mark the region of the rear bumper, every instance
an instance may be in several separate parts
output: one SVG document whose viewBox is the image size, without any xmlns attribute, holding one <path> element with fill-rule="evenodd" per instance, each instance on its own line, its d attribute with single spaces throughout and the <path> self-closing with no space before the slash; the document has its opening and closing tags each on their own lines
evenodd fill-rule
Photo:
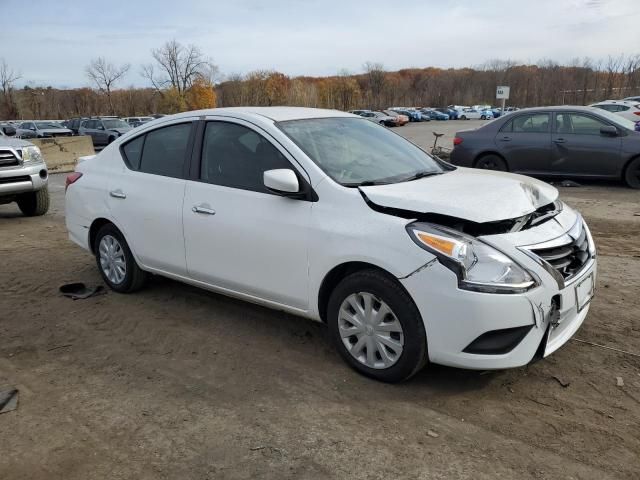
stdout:
<svg viewBox="0 0 640 480">
<path fill-rule="evenodd" d="M 10 168 L 6 168 L 0 169 L 0 195 L 11 195 L 32 192 L 40 190 L 46 186 L 48 181 L 48 174 L 46 166 L 43 162 L 34 165 L 24 166 L 23 165 Z"/>
</svg>

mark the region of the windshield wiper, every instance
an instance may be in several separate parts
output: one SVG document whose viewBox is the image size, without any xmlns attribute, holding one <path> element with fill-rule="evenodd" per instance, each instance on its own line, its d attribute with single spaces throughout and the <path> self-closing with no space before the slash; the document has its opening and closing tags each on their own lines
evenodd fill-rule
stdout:
<svg viewBox="0 0 640 480">
<path fill-rule="evenodd" d="M 349 187 L 360 187 L 371 186 L 386 185 L 390 182 L 382 181 L 366 180 L 368 181 L 349 183 L 343 183 L 344 186 Z"/>
<path fill-rule="evenodd" d="M 402 179 L 401 182 L 411 181 L 431 176 L 439 175 L 443 173 L 444 172 L 424 171 L 420 171 L 410 176 Z"/>
</svg>

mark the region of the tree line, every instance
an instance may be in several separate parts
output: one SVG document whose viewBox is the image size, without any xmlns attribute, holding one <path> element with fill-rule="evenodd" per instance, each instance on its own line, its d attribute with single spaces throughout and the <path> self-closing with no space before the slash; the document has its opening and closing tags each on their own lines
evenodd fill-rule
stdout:
<svg viewBox="0 0 640 480">
<path fill-rule="evenodd" d="M 185 46 L 174 40 L 151 52 L 152 61 L 140 67 L 140 73 L 148 81 L 148 88 L 122 87 L 124 77 L 132 69 L 129 64 L 116 65 L 101 57 L 93 59 L 85 68 L 85 74 L 92 87 L 68 89 L 26 86 L 20 89 L 14 86 L 21 76 L 0 58 L 0 119 L 48 119 L 107 114 L 122 116 L 133 116 L 154 113 L 175 113 L 192 109 L 246 105 L 266 106 L 275 105 L 292 105 L 346 110 L 358 108 L 378 109 L 393 106 L 432 106 L 484 104 L 495 104 L 496 85 L 511 86 L 511 97 L 507 104 L 521 107 L 566 104 L 586 105 L 597 101 L 640 94 L 640 54 L 612 56 L 602 59 L 576 59 L 566 64 L 560 64 L 551 60 L 542 60 L 534 64 L 524 64 L 509 60 L 493 60 L 475 67 L 446 69 L 433 67 L 387 71 L 383 64 L 370 62 L 364 64 L 362 74 L 342 70 L 337 75 L 325 77 L 291 76 L 272 70 L 258 70 L 243 74 L 230 74 L 221 80 L 218 67 L 195 45 Z"/>
</svg>

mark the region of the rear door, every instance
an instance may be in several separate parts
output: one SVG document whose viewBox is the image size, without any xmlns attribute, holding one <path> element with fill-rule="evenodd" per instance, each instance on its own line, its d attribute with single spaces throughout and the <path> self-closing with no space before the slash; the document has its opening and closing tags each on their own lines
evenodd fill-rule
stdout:
<svg viewBox="0 0 640 480">
<path fill-rule="evenodd" d="M 550 171 L 556 174 L 565 174 L 575 176 L 590 176 L 619 177 L 622 140 L 620 136 L 610 136 L 601 134 L 600 127 L 613 125 L 605 120 L 588 113 L 578 112 L 556 112 L 552 137 L 552 159 Z"/>
<path fill-rule="evenodd" d="M 118 226 L 123 232 L 130 246 L 143 265 L 160 271 L 182 276 L 186 275 L 182 214 L 185 186 L 185 175 L 192 149 L 194 132 L 194 119 L 182 119 L 174 123 L 152 130 L 125 143 L 119 151 L 125 160 L 120 170 L 115 173 L 109 181 L 108 195 L 108 205 Z"/>
<path fill-rule="evenodd" d="M 551 158 L 551 112 L 533 113 L 510 116 L 508 121 L 501 127 L 495 138 L 495 145 L 506 160 L 510 171 L 516 172 L 538 174 L 548 170 Z"/>
</svg>

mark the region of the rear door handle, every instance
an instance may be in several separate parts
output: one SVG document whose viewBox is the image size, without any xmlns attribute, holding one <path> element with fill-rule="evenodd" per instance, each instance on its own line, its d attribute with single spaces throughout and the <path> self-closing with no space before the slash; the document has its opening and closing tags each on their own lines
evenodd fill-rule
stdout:
<svg viewBox="0 0 640 480">
<path fill-rule="evenodd" d="M 566 143 L 566 140 L 563 138 L 559 138 L 554 140 L 553 139 L 554 143 Z"/>
<path fill-rule="evenodd" d="M 503 136 L 505 137 L 500 138 L 500 141 L 511 141 L 512 139 L 512 138 L 508 136 Z"/>
<path fill-rule="evenodd" d="M 203 205 L 196 205 L 192 207 L 192 211 L 195 213 L 210 215 L 215 215 L 215 210 Z"/>
<path fill-rule="evenodd" d="M 109 192 L 110 196 L 116 198 L 121 199 L 125 199 L 126 197 L 126 195 L 122 190 L 118 189 L 119 190 L 114 190 Z"/>
</svg>

